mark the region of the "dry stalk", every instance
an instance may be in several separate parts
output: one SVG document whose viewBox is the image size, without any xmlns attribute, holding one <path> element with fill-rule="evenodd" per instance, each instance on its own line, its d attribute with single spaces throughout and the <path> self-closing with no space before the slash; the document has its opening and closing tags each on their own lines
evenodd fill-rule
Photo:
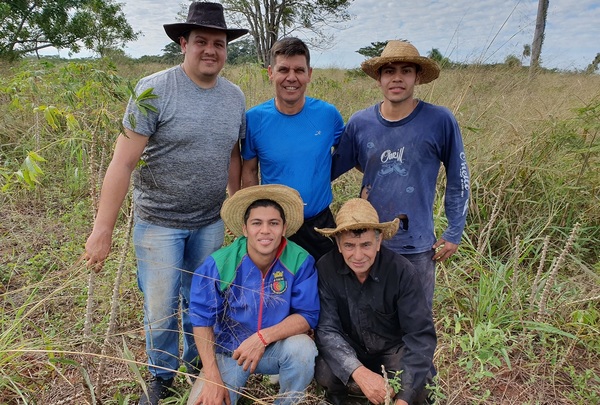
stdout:
<svg viewBox="0 0 600 405">
<path fill-rule="evenodd" d="M 384 365 L 382 364 L 381 366 L 382 374 L 386 391 L 386 394 L 384 402 L 385 405 L 390 405 L 392 402 L 390 391 L 391 387 L 390 386 L 389 381 L 386 370 Z"/>
<path fill-rule="evenodd" d="M 572 305 L 585 303 L 593 301 L 597 301 L 600 300 L 600 295 L 596 295 L 596 296 L 589 297 L 574 301 L 570 302 L 567 304 L 565 305 Z"/>
<path fill-rule="evenodd" d="M 548 249 L 550 239 L 548 235 L 544 239 L 541 255 L 539 266 L 532 286 L 530 298 L 530 304 L 532 308 L 535 303 L 535 299 L 537 295 L 538 291 L 538 285 L 540 281 L 543 270 Z"/>
<path fill-rule="evenodd" d="M 520 236 L 517 235 L 515 239 L 515 243 L 513 261 L 512 265 L 513 271 L 511 281 L 511 287 L 513 291 L 513 305 L 516 305 L 518 302 L 517 285 L 517 280 L 519 272 L 520 252 Z"/>
<path fill-rule="evenodd" d="M 84 346 L 84 352 L 89 354 L 90 350 L 89 339 L 91 335 L 92 316 L 94 303 L 95 285 L 96 272 L 91 269 L 88 281 L 88 290 L 86 306 L 86 312 L 84 324 L 84 331 L 83 335 L 86 343 Z"/>
<path fill-rule="evenodd" d="M 117 315 L 117 311 L 118 299 L 122 276 L 126 261 L 130 245 L 130 240 L 133 224 L 133 201 L 130 202 L 128 221 L 124 244 L 120 252 L 119 266 L 118 267 L 115 279 L 111 301 L 111 307 L 108 326 L 102 347 L 95 390 L 97 397 L 101 398 L 104 373 L 104 369 L 106 364 L 106 354 L 109 346 L 110 340 L 113 334 L 115 327 Z"/>
<path fill-rule="evenodd" d="M 573 228 L 567 241 L 558 259 L 554 264 L 550 270 L 549 275 L 540 299 L 538 313 L 538 318 L 543 317 L 546 313 L 546 308 L 548 296 L 551 288 L 554 282 L 558 270 L 563 264 L 567 254 L 570 250 L 572 246 L 580 226 L 580 224 L 576 223 Z"/>
<path fill-rule="evenodd" d="M 499 189 L 499 193 L 493 206 L 491 215 L 489 220 L 481 231 L 478 243 L 477 250 L 478 254 L 483 256 L 483 251 L 487 245 L 489 241 L 490 234 L 493 227 L 499 214 L 499 206 L 501 199 L 501 193 L 504 188 L 504 177 L 500 184 Z"/>
</svg>

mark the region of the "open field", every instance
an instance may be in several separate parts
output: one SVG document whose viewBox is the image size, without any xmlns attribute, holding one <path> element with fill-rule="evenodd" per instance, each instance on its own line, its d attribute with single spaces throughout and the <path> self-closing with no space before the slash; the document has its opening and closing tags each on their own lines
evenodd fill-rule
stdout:
<svg viewBox="0 0 600 405">
<path fill-rule="evenodd" d="M 435 359 L 438 372 L 438 404 L 600 404 L 600 75 L 541 73 L 530 80 L 526 69 L 482 66 L 443 71 L 439 79 L 416 90 L 419 98 L 449 107 L 456 114 L 462 129 L 470 165 L 472 198 L 467 226 L 458 255 L 438 269 L 434 313 L 439 338 Z M 102 273 L 92 274 L 77 262 L 91 227 L 100 184 L 112 150 L 128 95 L 127 83 L 165 66 L 124 63 L 117 67 L 100 61 L 85 63 L 42 62 L 0 66 L 0 328 L 0 404 L 135 404 L 141 381 L 146 377 L 141 297 L 136 284 L 134 259 L 129 243 L 129 201 L 124 205 L 116 233 L 113 251 Z M 308 94 L 336 104 L 346 121 L 353 112 L 379 101 L 380 95 L 374 81 L 353 71 L 315 70 Z M 264 71 L 254 65 L 227 67 L 224 74 L 244 90 L 249 108 L 273 95 Z M 361 176 L 352 171 L 334 182 L 334 213 L 342 202 L 358 193 Z M 183 371 L 175 384 L 180 395 L 164 403 L 185 404 L 188 388 Z M 254 398 L 272 390 L 257 378 L 247 393 Z M 440 229 L 444 223 L 441 189 L 436 212 Z M 308 403 L 318 403 L 321 394 L 313 388 Z"/>
</svg>

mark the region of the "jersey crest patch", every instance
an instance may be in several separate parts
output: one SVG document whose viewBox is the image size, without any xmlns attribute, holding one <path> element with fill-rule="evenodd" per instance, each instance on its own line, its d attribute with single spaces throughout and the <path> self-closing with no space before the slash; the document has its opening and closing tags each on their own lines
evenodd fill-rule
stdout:
<svg viewBox="0 0 600 405">
<path fill-rule="evenodd" d="M 271 291 L 276 294 L 281 294 L 286 291 L 287 287 L 288 286 L 283 274 L 283 271 L 275 271 L 273 281 L 271 285 Z"/>
</svg>

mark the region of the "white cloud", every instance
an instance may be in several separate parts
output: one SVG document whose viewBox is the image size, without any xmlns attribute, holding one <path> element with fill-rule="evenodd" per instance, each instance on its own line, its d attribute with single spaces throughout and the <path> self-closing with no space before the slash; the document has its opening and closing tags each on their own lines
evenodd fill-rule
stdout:
<svg viewBox="0 0 600 405">
<path fill-rule="evenodd" d="M 535 26 L 538 0 L 433 0 L 406 2 L 399 0 L 354 0 L 349 10 L 355 17 L 345 24 L 346 29 L 334 32 L 336 36 L 333 46 L 324 51 L 313 50 L 312 60 L 315 67 L 357 67 L 364 58 L 355 51 L 362 47 L 368 46 L 373 42 L 391 39 L 406 39 L 412 42 L 422 54 L 426 54 L 433 48 L 437 48 L 445 56 L 457 62 L 502 62 L 510 53 L 520 57 L 525 44 L 531 44 Z M 598 39 L 600 35 L 600 2 L 596 0 L 552 0 L 549 7 L 545 39 L 542 51 L 542 65 L 549 68 L 570 69 L 584 69 L 600 50 Z M 126 53 L 134 57 L 145 55 L 158 55 L 169 41 L 161 25 L 176 22 L 183 2 L 166 2 L 162 0 L 120 0 L 125 4 L 123 9 L 133 29 L 143 31 L 140 39 L 127 45 Z"/>
</svg>

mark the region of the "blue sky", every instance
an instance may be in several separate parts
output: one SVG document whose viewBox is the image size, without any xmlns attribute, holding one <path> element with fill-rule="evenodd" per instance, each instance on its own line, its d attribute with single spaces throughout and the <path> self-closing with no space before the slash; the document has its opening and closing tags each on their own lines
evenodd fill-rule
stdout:
<svg viewBox="0 0 600 405">
<path fill-rule="evenodd" d="M 357 68 L 364 58 L 355 51 L 373 42 L 391 39 L 406 39 L 413 43 L 423 55 L 435 47 L 445 56 L 456 62 L 501 62 L 510 54 L 521 57 L 524 44 L 531 44 L 535 26 L 538 0 L 429 0 L 415 1 L 393 0 L 354 0 L 349 10 L 354 18 L 331 32 L 336 36 L 329 49 L 321 51 L 316 49 L 311 50 L 313 65 L 317 67 Z M 600 51 L 600 0 L 552 0 L 549 7 L 544 45 L 542 51 L 542 63 L 543 67 L 569 70 L 585 68 Z M 161 24 L 176 22 L 182 4 L 188 2 L 166 2 L 162 0 L 118 0 L 124 4 L 123 10 L 134 29 L 142 32 L 140 39 L 127 45 L 125 52 L 134 57 L 159 54 L 168 41 Z"/>
</svg>

